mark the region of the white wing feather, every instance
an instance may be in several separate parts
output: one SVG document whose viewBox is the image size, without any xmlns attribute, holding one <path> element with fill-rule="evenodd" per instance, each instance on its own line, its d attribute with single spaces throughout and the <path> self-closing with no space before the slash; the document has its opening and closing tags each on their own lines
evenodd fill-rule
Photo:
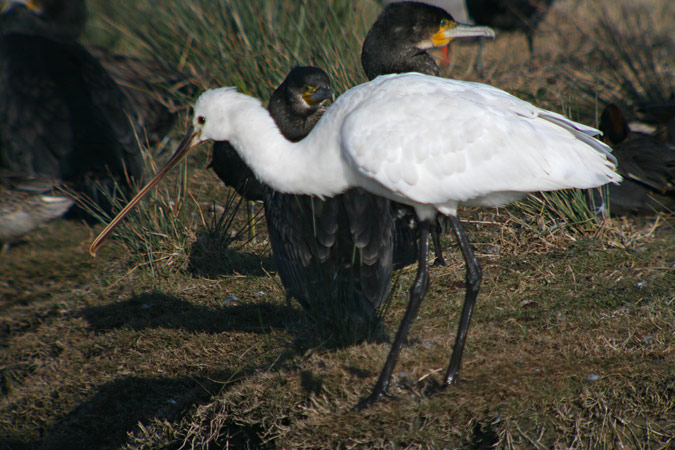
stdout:
<svg viewBox="0 0 675 450">
<path fill-rule="evenodd" d="M 343 156 L 361 178 L 360 182 L 372 188 L 380 186 L 381 194 L 418 203 L 437 205 L 462 203 L 495 205 L 511 198 L 513 193 L 575 188 L 589 188 L 620 180 L 610 148 L 590 136 L 600 133 L 591 127 L 576 123 L 558 114 L 538 108 L 499 89 L 484 84 L 407 74 L 380 77 L 343 95 L 334 106 L 342 101 L 354 107 L 338 108 L 344 117 L 340 134 Z M 366 88 L 370 83 L 382 85 L 375 91 Z"/>
</svg>

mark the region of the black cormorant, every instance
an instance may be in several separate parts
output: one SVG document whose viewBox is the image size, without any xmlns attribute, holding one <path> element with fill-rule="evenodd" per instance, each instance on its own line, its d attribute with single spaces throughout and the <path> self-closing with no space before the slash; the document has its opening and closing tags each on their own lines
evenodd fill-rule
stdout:
<svg viewBox="0 0 675 450">
<path fill-rule="evenodd" d="M 76 41 L 86 22 L 86 8 L 84 0 L 5 0 L 0 25 L 0 168 L 30 176 L 37 175 L 58 179 L 77 192 L 86 194 L 104 207 L 108 203 L 100 194 L 100 185 L 111 192 L 113 179 L 127 189 L 133 180 L 141 181 L 143 165 L 141 156 L 129 118 L 132 109 L 117 84 L 91 54 Z"/>
<path fill-rule="evenodd" d="M 619 107 L 614 104 L 608 104 L 602 114 L 599 128 L 603 133 L 603 139 L 615 149 L 613 153 L 618 162 L 618 171 L 625 179 L 620 185 L 609 184 L 608 188 L 609 200 L 609 212 L 613 215 L 652 214 L 658 211 L 673 211 L 675 207 L 675 147 L 657 136 L 631 131 Z M 595 192 L 596 200 L 601 200 Z"/>
<path fill-rule="evenodd" d="M 274 259 L 281 279 L 289 296 L 295 297 L 310 312 L 326 314 L 328 310 L 331 318 L 340 322 L 340 331 L 350 333 L 341 337 L 342 341 L 351 342 L 364 338 L 376 322 L 376 311 L 388 294 L 391 280 L 393 225 L 389 211 L 389 201 L 357 188 L 335 197 L 322 200 L 308 196 L 289 195 L 277 192 L 259 182 L 228 142 L 218 142 L 214 146 L 213 168 L 222 180 L 234 187 L 240 186 L 239 192 L 249 199 L 256 198 L 262 190 L 267 224 Z M 325 110 L 324 104 L 333 94 L 328 76 L 323 70 L 313 67 L 295 67 L 272 95 L 268 108 L 283 135 L 290 141 L 299 141 L 309 133 Z"/>
</svg>

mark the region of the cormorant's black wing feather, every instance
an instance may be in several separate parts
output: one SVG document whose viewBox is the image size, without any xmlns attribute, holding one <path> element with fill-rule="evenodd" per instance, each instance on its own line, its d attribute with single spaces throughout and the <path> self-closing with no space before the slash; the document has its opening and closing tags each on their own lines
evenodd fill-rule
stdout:
<svg viewBox="0 0 675 450">
<path fill-rule="evenodd" d="M 341 195 L 321 201 L 312 197 L 281 194 L 267 189 L 265 200 L 265 209 L 273 255 L 282 281 L 289 295 L 295 297 L 308 309 L 321 300 L 342 303 L 344 310 L 355 314 L 365 314 L 368 321 L 388 295 L 392 269 L 392 250 L 393 228 L 387 200 L 358 189 L 351 190 Z M 368 310 L 355 312 L 354 308 Z"/>
<path fill-rule="evenodd" d="M 392 273 L 394 228 L 394 224 L 390 212 L 390 203 L 387 199 L 373 195 L 364 190 L 358 188 L 347 191 L 342 197 L 345 210 L 355 251 L 356 266 L 360 272 L 360 284 L 359 289 L 362 295 L 375 307 L 381 306 L 389 292 Z"/>
<path fill-rule="evenodd" d="M 316 271 L 320 271 L 319 262 L 325 251 L 315 238 L 315 230 L 312 200 L 311 197 L 290 195 L 277 192 L 269 188 L 265 188 L 265 213 L 270 242 L 272 247 L 272 252 L 279 274 L 288 296 L 294 297 L 306 308 L 310 308 L 311 302 L 312 281 L 317 277 Z"/>
</svg>

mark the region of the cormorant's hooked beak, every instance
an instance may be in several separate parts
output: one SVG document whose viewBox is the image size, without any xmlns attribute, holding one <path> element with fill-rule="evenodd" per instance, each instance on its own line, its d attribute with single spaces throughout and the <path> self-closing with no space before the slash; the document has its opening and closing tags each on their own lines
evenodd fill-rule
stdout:
<svg viewBox="0 0 675 450">
<path fill-rule="evenodd" d="M 329 101 L 333 102 L 336 97 L 335 92 L 331 88 L 323 87 L 314 87 L 309 90 L 303 93 L 302 97 L 306 103 L 310 106 L 320 106 L 324 104 Z"/>
<path fill-rule="evenodd" d="M 448 24 L 443 24 L 440 28 L 432 37 L 432 41 L 435 47 L 441 47 L 447 45 L 451 40 L 459 38 L 482 37 L 495 38 L 495 33 L 493 29 L 489 27 L 463 24 L 452 21 L 448 21 Z"/>
<path fill-rule="evenodd" d="M 193 148 L 204 142 L 201 138 L 201 129 L 195 131 L 191 124 L 183 139 L 175 152 L 163 168 L 156 174 L 152 180 L 145 185 L 127 205 L 108 225 L 91 244 L 89 251 L 92 256 L 95 256 L 104 241 L 108 238 L 119 223 L 149 192 L 168 172 L 187 156 Z"/>
</svg>

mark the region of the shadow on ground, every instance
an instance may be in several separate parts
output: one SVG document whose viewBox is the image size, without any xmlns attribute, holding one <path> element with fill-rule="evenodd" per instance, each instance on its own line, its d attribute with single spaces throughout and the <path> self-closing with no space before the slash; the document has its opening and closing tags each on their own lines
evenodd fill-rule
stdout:
<svg viewBox="0 0 675 450">
<path fill-rule="evenodd" d="M 163 328 L 182 329 L 193 332 L 216 333 L 238 331 L 264 333 L 268 330 L 285 328 L 287 323 L 298 320 L 300 312 L 287 305 L 269 302 L 241 303 L 214 308 L 205 306 L 199 306 L 174 296 L 158 292 L 142 293 L 125 301 L 102 306 L 89 308 L 80 313 L 96 332 L 122 328 L 137 330 L 148 328 Z"/>
<path fill-rule="evenodd" d="M 155 376 L 123 376 L 95 387 L 91 396 L 72 410 L 61 416 L 53 416 L 51 424 L 42 424 L 43 431 L 37 440 L 34 435 L 25 439 L 18 435 L 0 437 L 0 449 L 22 450 L 35 449 L 121 449 L 130 439 L 129 433 L 145 433 L 139 424 L 176 423 L 193 408 L 208 401 L 215 393 L 221 393 L 268 366 L 257 359 L 253 359 L 233 372 L 229 370 L 212 370 L 207 373 L 175 377 L 162 374 Z M 284 328 L 290 321 L 296 321 L 300 312 L 286 305 L 266 302 L 225 305 L 219 308 L 201 306 L 161 292 L 148 292 L 109 305 L 89 308 L 79 313 L 98 334 L 120 329 L 137 330 L 164 328 L 186 330 L 190 332 L 211 334 L 242 331 L 264 334 L 271 330 Z M 247 444 L 259 442 L 258 431 L 232 424 L 228 428 L 228 434 Z M 270 356 L 278 366 L 297 353 L 292 347 Z M 179 448 L 182 436 L 169 436 L 164 448 Z"/>
<path fill-rule="evenodd" d="M 224 275 L 240 274 L 250 276 L 265 276 L 271 271 L 276 271 L 273 260 L 268 256 L 262 257 L 252 253 L 241 250 L 243 245 L 234 245 L 220 233 L 206 230 L 202 230 L 198 234 L 197 238 L 191 248 L 189 256 L 189 269 L 196 276 L 208 278 L 217 278 Z"/>
<path fill-rule="evenodd" d="M 59 420 L 38 442 L 6 442 L 9 449 L 111 449 L 120 448 L 127 440 L 127 433 L 134 430 L 139 422 L 147 424 L 155 419 L 172 421 L 178 419 L 191 404 L 205 401 L 211 394 L 207 391 L 217 389 L 214 382 L 193 377 L 167 378 L 148 378 L 130 377 L 116 380 L 101 386 L 95 395 Z M 217 374 L 220 379 L 226 379 L 228 373 Z"/>
</svg>

